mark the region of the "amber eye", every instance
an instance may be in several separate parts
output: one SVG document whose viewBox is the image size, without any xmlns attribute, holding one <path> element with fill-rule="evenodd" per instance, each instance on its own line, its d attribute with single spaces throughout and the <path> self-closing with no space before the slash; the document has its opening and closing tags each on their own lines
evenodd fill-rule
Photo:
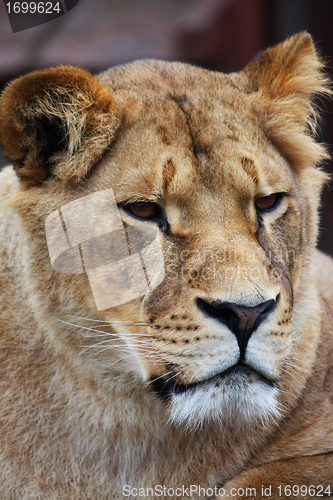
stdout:
<svg viewBox="0 0 333 500">
<path fill-rule="evenodd" d="M 135 203 L 131 203 L 127 205 L 123 206 L 128 212 L 136 217 L 144 219 L 149 219 L 153 217 L 157 212 L 157 205 L 151 202 L 137 202 Z"/>
<path fill-rule="evenodd" d="M 272 195 L 262 197 L 257 199 L 255 203 L 256 209 L 261 212 L 269 211 L 275 208 L 279 203 L 281 199 L 281 194 L 270 194 Z"/>
</svg>

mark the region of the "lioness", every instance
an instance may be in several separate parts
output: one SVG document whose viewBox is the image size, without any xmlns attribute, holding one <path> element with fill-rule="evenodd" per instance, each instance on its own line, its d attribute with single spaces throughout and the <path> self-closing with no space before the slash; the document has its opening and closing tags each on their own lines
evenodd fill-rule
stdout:
<svg viewBox="0 0 333 500">
<path fill-rule="evenodd" d="M 1 211 L 0 252 L 1 407 L 0 496 L 1 500 L 109 500 L 127 498 L 317 498 L 333 495 L 333 320 L 328 279 L 332 263 L 323 256 L 321 287 L 325 296 L 317 292 L 316 252 L 319 194 L 327 175 L 317 166 L 328 154 L 314 138 L 318 111 L 313 99 L 331 93 L 310 36 L 303 32 L 262 53 L 241 72 L 227 75 L 177 63 L 147 60 L 116 67 L 96 77 L 81 69 L 65 66 L 30 73 L 7 85 L 0 102 L 0 138 L 13 164 L 0 175 Z"/>
</svg>

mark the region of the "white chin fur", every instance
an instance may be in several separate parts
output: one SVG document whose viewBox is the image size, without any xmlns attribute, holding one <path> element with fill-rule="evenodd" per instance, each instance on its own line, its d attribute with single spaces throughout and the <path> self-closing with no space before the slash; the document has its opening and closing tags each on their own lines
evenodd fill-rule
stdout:
<svg viewBox="0 0 333 500">
<path fill-rule="evenodd" d="M 259 421 L 263 423 L 278 419 L 280 415 L 278 400 L 277 401 L 278 390 L 274 387 L 269 385 L 263 381 L 259 380 L 249 383 L 242 380 L 237 383 L 229 383 L 221 380 L 218 387 L 214 382 L 205 383 L 187 391 L 179 394 L 173 394 L 170 401 L 170 420 L 177 425 L 184 425 L 188 430 L 192 430 L 202 426 L 205 423 L 211 422 L 224 423 L 232 421 L 233 425 L 238 425 L 243 427 L 252 425 Z"/>
</svg>

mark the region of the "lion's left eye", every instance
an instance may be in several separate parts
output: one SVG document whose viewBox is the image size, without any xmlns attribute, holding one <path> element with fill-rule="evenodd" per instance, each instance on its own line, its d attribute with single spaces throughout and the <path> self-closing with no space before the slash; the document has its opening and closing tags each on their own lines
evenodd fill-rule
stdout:
<svg viewBox="0 0 333 500">
<path fill-rule="evenodd" d="M 138 218 L 143 219 L 151 219 L 158 215 L 159 211 L 158 212 L 158 207 L 159 206 L 154 203 L 150 202 L 134 202 L 136 203 L 131 203 L 124 206 L 123 208 L 132 215 Z"/>
<path fill-rule="evenodd" d="M 282 198 L 282 194 L 280 193 L 275 193 L 277 194 L 273 194 L 259 198 L 255 201 L 255 206 L 258 212 L 265 212 L 270 211 L 276 208 L 280 202 Z"/>
</svg>

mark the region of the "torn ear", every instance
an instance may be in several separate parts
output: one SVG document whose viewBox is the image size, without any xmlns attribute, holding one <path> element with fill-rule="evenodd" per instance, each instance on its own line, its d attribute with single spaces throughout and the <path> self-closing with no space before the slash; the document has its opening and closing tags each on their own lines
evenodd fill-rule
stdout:
<svg viewBox="0 0 333 500">
<path fill-rule="evenodd" d="M 304 32 L 296 35 L 262 53 L 247 66 L 244 71 L 250 81 L 253 93 L 253 105 L 265 131 L 294 168 L 298 170 L 303 167 L 312 166 L 329 156 L 323 145 L 316 143 L 314 137 L 319 116 L 318 108 L 314 105 L 314 100 L 321 96 L 332 95 L 328 80 L 323 73 L 323 64 L 316 52 L 311 36 Z"/>
<path fill-rule="evenodd" d="M 68 182 L 75 182 L 84 177 L 113 141 L 115 133 L 121 122 L 121 115 L 118 105 L 109 90 L 87 71 L 71 66 L 63 66 L 44 70 L 38 70 L 15 80 L 6 87 L 0 101 L 0 139 L 8 156 L 13 160 L 18 176 L 30 185 L 40 183 L 52 175 Z"/>
</svg>

